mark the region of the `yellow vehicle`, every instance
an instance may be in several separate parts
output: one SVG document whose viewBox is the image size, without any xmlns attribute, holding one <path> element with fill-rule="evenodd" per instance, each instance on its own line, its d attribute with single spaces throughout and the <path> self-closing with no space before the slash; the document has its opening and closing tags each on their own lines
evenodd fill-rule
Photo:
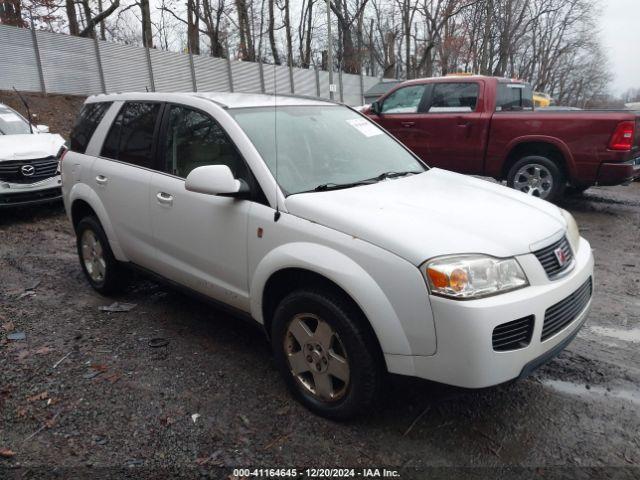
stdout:
<svg viewBox="0 0 640 480">
<path fill-rule="evenodd" d="M 552 102 L 552 98 L 548 94 L 540 92 L 535 92 L 534 90 L 533 94 L 533 98 L 534 106 L 537 107 L 546 107 L 550 106 Z"/>
</svg>

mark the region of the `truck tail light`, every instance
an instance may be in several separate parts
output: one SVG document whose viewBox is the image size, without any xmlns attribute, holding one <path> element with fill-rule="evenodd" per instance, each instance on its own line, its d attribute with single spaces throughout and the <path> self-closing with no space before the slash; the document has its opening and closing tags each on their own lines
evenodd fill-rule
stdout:
<svg viewBox="0 0 640 480">
<path fill-rule="evenodd" d="M 612 150 L 623 151 L 629 151 L 633 146 L 635 130 L 635 124 L 631 121 L 623 121 L 618 124 L 613 134 L 609 143 L 608 148 Z"/>
</svg>

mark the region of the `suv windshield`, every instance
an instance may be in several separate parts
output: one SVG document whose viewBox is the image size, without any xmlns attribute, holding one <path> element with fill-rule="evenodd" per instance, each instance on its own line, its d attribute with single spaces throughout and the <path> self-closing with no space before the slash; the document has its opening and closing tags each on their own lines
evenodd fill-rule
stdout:
<svg viewBox="0 0 640 480">
<path fill-rule="evenodd" d="M 0 104 L 0 135 L 26 134 L 30 134 L 30 127 L 24 118 L 8 107 Z"/>
<path fill-rule="evenodd" d="M 263 107 L 231 109 L 229 112 L 248 136 L 260 154 L 286 194 L 344 188 L 412 173 L 423 173 L 427 168 L 392 138 L 370 121 L 347 108 L 339 105 Z"/>
</svg>

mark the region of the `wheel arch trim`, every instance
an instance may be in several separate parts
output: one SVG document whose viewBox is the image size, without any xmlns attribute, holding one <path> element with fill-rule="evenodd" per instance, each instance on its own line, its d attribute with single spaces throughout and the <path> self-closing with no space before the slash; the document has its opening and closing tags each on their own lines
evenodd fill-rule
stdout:
<svg viewBox="0 0 640 480">
<path fill-rule="evenodd" d="M 286 269 L 301 269 L 323 277 L 340 288 L 354 301 L 364 314 L 372 328 L 384 353 L 411 354 L 410 344 L 403 327 L 389 299 L 381 288 L 366 270 L 349 257 L 327 246 L 304 242 L 298 242 L 282 245 L 268 253 L 259 263 L 252 277 L 250 288 L 251 303 L 250 307 L 253 318 L 264 325 L 266 320 L 263 313 L 263 298 L 268 281 L 274 275 Z"/>
<path fill-rule="evenodd" d="M 69 200 L 69 210 L 68 215 L 72 221 L 73 204 L 77 201 L 82 201 L 88 204 L 95 213 L 104 230 L 115 258 L 119 261 L 128 261 L 118 242 L 111 222 L 104 206 L 96 192 L 87 185 L 79 182 L 74 184 L 71 188 L 68 196 Z"/>
</svg>

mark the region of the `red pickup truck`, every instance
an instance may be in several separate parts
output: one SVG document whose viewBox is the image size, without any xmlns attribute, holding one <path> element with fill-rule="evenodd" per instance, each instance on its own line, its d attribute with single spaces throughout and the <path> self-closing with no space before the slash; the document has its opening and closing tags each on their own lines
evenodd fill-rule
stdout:
<svg viewBox="0 0 640 480">
<path fill-rule="evenodd" d="M 626 183 L 640 176 L 640 115 L 630 111 L 533 110 L 533 91 L 527 83 L 511 79 L 479 76 L 445 77 L 413 80 L 401 83 L 362 111 L 398 138 L 429 165 L 463 173 L 489 176 L 505 181 L 511 187 L 548 200 L 558 199 L 568 184 L 580 192 L 594 185 L 614 185 Z"/>
</svg>

